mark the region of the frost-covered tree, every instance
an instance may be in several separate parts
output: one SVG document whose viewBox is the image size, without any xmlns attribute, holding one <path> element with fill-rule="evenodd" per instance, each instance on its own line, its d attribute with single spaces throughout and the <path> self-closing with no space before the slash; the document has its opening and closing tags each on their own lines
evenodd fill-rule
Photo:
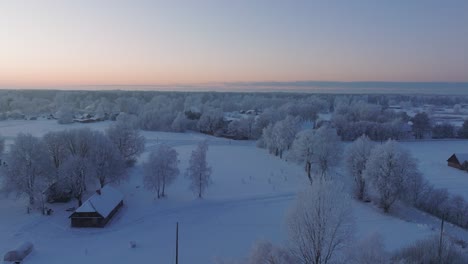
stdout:
<svg viewBox="0 0 468 264">
<path fill-rule="evenodd" d="M 52 164 L 55 169 L 57 174 L 60 167 L 70 154 L 67 148 L 66 141 L 65 142 L 64 132 L 49 132 L 43 136 L 43 141 L 46 147 L 47 152 Z"/>
<path fill-rule="evenodd" d="M 426 132 L 431 131 L 431 121 L 428 115 L 424 112 L 420 113 L 418 113 L 413 117 L 411 121 L 413 122 L 413 131 L 415 135 L 416 139 L 422 139 L 424 136 Z"/>
<path fill-rule="evenodd" d="M 179 101 L 171 97 L 164 95 L 155 95 L 151 101 L 145 104 L 141 112 L 138 116 L 140 128 L 145 130 L 160 131 L 171 131 L 171 125 L 176 117 L 177 113 L 182 110 L 182 101 Z"/>
<path fill-rule="evenodd" d="M 197 124 L 198 129 L 199 128 L 200 132 L 211 134 L 213 134 L 223 127 L 223 121 L 224 115 L 221 109 L 217 109 L 212 108 L 205 110 L 202 114 Z"/>
<path fill-rule="evenodd" d="M 73 129 L 62 132 L 63 141 L 70 155 L 79 157 L 84 158 L 88 157 L 91 150 L 94 144 L 95 132 L 94 132 L 88 128 L 82 128 L 80 129 Z"/>
<path fill-rule="evenodd" d="M 366 167 L 366 163 L 370 156 L 372 148 L 374 147 L 374 143 L 365 135 L 363 135 L 348 146 L 345 154 L 346 168 L 349 174 L 353 177 L 355 185 L 355 194 L 359 200 L 363 200 L 366 195 L 366 181 L 364 177 L 364 171 Z"/>
<path fill-rule="evenodd" d="M 380 234 L 374 233 L 367 237 L 362 240 L 358 241 L 351 246 L 347 251 L 346 258 L 346 263 L 353 264 L 390 264 L 390 255 L 385 251 L 384 246 L 383 240 Z"/>
<path fill-rule="evenodd" d="M 435 126 L 433 127 L 432 132 L 432 137 L 435 138 L 455 138 L 456 134 L 455 131 L 455 127 L 451 124 L 447 122 L 443 122 L 445 123 L 433 125 Z"/>
<path fill-rule="evenodd" d="M 314 156 L 315 130 L 311 129 L 307 129 L 298 133 L 298 134 L 292 145 L 291 150 L 289 157 L 299 163 L 304 164 L 307 175 L 310 181 L 312 182 L 312 164 L 314 160 Z"/>
<path fill-rule="evenodd" d="M 277 109 L 273 108 L 269 107 L 271 108 L 267 108 L 258 116 L 257 117 L 253 128 L 253 132 L 256 138 L 260 137 L 262 135 L 263 129 L 267 127 L 268 125 L 273 124 L 278 121 L 285 117 L 283 113 L 279 112 Z"/>
<path fill-rule="evenodd" d="M 116 120 L 118 123 L 122 123 L 127 125 L 133 128 L 137 128 L 138 126 L 138 118 L 137 116 L 132 114 L 128 114 L 124 112 L 121 112 L 116 116 Z"/>
<path fill-rule="evenodd" d="M 246 118 L 240 118 L 242 119 L 232 121 L 228 126 L 228 131 L 231 136 L 236 139 L 250 139 L 255 137 L 254 130 L 255 118 L 251 116 L 250 116 Z"/>
<path fill-rule="evenodd" d="M 119 112 L 122 112 L 133 115 L 138 115 L 139 112 L 142 107 L 142 103 L 136 98 L 134 97 L 124 96 L 120 96 L 115 100 L 116 104 L 116 107 Z"/>
<path fill-rule="evenodd" d="M 165 195 L 165 188 L 173 182 L 179 174 L 178 161 L 178 154 L 176 150 L 167 145 L 163 144 L 158 146 L 155 150 L 151 152 L 148 161 L 143 164 L 144 172 L 144 184 L 146 188 L 157 193 L 157 198 L 164 197 Z"/>
<path fill-rule="evenodd" d="M 84 193 L 85 193 L 87 185 L 91 180 L 95 178 L 95 172 L 93 168 L 92 163 L 89 159 L 77 156 L 70 156 L 64 163 L 60 168 L 59 172 L 60 176 L 64 181 L 66 186 L 62 186 L 71 191 L 72 196 L 78 201 L 78 206 L 81 206 Z"/>
<path fill-rule="evenodd" d="M 5 182 L 6 188 L 10 191 L 20 194 L 25 194 L 29 199 L 29 206 L 31 207 L 35 205 L 38 199 L 42 200 L 42 194 L 48 186 L 50 182 L 49 178 L 52 170 L 51 164 L 48 159 L 48 154 L 45 145 L 40 139 L 29 134 L 19 133 L 14 142 L 11 146 L 10 150 L 6 156 L 6 167 L 4 168 Z"/>
<path fill-rule="evenodd" d="M 273 128 L 273 136 L 277 145 L 277 150 L 278 148 L 280 158 L 282 158 L 283 152 L 289 149 L 291 146 L 299 129 L 300 129 L 301 119 L 298 117 L 287 116 L 285 119 L 276 123 Z"/>
<path fill-rule="evenodd" d="M 418 181 L 421 177 L 420 173 L 417 168 L 416 160 L 409 154 L 409 152 L 399 146 L 397 142 L 390 140 L 384 144 L 374 147 L 366 164 L 364 174 L 365 179 L 370 182 L 379 200 L 379 204 L 385 212 L 388 212 L 393 203 L 397 200 L 403 197 L 406 192 L 415 192 L 419 190 L 412 190 L 409 188 L 416 185 L 411 184 Z"/>
<path fill-rule="evenodd" d="M 138 130 L 127 124 L 122 122 L 117 122 L 111 126 L 105 131 L 110 140 L 116 145 L 125 161 L 130 165 L 134 163 L 144 150 L 145 144 L 145 138 L 140 134 Z"/>
<path fill-rule="evenodd" d="M 458 136 L 462 138 L 468 138 L 468 120 L 465 120 L 463 123 L 461 128 L 460 128 L 458 132 Z"/>
<path fill-rule="evenodd" d="M 62 107 L 56 114 L 57 120 L 59 124 L 69 124 L 74 122 L 74 115 L 73 110 L 69 107 Z"/>
<path fill-rule="evenodd" d="M 324 179 L 320 179 L 313 182 L 311 187 L 299 195 L 295 204 L 288 218 L 288 224 L 291 243 L 293 247 L 293 251 L 300 260 L 298 263 L 324 264 L 331 263 L 336 259 L 337 254 L 350 240 L 352 234 L 353 226 L 351 207 L 349 198 L 344 189 L 342 184 Z"/>
<path fill-rule="evenodd" d="M 248 258 L 245 263 L 248 264 L 284 264 L 299 263 L 298 258 L 292 254 L 290 250 L 280 247 L 274 245 L 270 242 L 264 241 L 260 241 L 255 243 L 252 249 Z"/>
<path fill-rule="evenodd" d="M 205 140 L 198 144 L 195 150 L 192 151 L 191 156 L 187 170 L 186 174 L 190 181 L 190 188 L 197 194 L 199 198 L 202 198 L 203 193 L 211 182 L 211 167 L 209 167 L 206 159 L 208 148 L 208 142 Z"/>
<path fill-rule="evenodd" d="M 336 130 L 323 126 L 316 130 L 308 129 L 299 132 L 293 143 L 288 157 L 297 162 L 304 164 L 307 175 L 311 183 L 313 179 L 312 175 L 314 171 L 321 177 L 325 177 L 331 168 L 336 166 L 340 156 L 341 144 L 339 138 L 336 134 Z"/>
<path fill-rule="evenodd" d="M 110 140 L 110 139 L 101 132 L 96 132 L 94 138 L 94 143 L 92 148 L 90 154 L 89 160 L 94 171 L 94 175 L 100 183 L 101 189 L 106 184 L 112 182 L 118 182 L 123 179 L 126 175 L 126 168 L 125 161 L 122 156 L 120 152 L 114 144 Z"/>
<path fill-rule="evenodd" d="M 313 161 L 317 166 L 318 172 L 321 177 L 325 177 L 331 168 L 337 166 L 339 160 L 341 148 L 341 144 L 340 139 L 335 129 L 323 126 L 315 131 L 313 146 L 314 150 Z"/>
<path fill-rule="evenodd" d="M 461 264 L 468 263 L 468 257 L 452 241 L 442 238 L 442 241 L 439 236 L 433 236 L 431 237 L 417 241 L 411 245 L 396 252 L 392 258 L 392 263 L 426 263 L 430 264 L 434 263 L 441 264 Z"/>
<path fill-rule="evenodd" d="M 262 137 L 265 144 L 271 153 L 282 158 L 284 151 L 288 150 L 291 146 L 300 128 L 301 120 L 299 117 L 287 116 L 285 119 L 277 122 L 273 125 L 271 124 L 264 128 Z"/>
<path fill-rule="evenodd" d="M 183 132 L 187 129 L 188 125 L 188 120 L 183 112 L 179 112 L 176 117 L 173 121 L 171 125 L 171 127 L 172 131 L 177 132 Z"/>
</svg>

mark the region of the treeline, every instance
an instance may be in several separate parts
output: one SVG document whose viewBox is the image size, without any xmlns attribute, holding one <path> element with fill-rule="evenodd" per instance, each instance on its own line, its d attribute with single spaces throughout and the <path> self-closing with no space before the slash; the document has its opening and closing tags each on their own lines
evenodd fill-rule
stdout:
<svg viewBox="0 0 468 264">
<path fill-rule="evenodd" d="M 105 133 L 91 130 L 87 128 L 68 130 L 57 132 L 49 132 L 42 137 L 35 137 L 30 134 L 18 134 L 8 152 L 3 155 L 3 163 L 1 169 L 1 174 L 3 181 L 3 187 L 6 191 L 28 196 L 28 209 L 39 208 L 44 211 L 46 202 L 76 198 L 80 207 L 84 193 L 89 187 L 99 183 L 100 187 L 112 182 L 118 182 L 127 176 L 127 168 L 133 164 L 138 156 L 143 152 L 145 140 L 138 131 L 123 123 L 117 122 L 108 128 Z"/>
<path fill-rule="evenodd" d="M 461 195 L 452 195 L 445 189 L 437 188 L 424 179 L 417 168 L 417 161 L 412 157 L 408 151 L 400 147 L 398 142 L 393 141 L 389 141 L 384 144 L 377 145 L 371 141 L 366 136 L 362 136 L 347 147 L 346 151 L 345 158 L 348 175 L 352 176 L 354 184 L 354 192 L 357 199 L 363 201 L 369 201 L 374 200 L 387 213 L 395 202 L 399 200 L 418 209 L 463 228 L 468 228 L 468 203 Z"/>
</svg>

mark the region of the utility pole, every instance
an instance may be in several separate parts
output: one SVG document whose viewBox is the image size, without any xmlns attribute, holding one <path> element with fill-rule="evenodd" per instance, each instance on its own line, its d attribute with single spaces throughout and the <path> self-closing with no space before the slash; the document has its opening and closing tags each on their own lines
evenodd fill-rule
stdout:
<svg viewBox="0 0 468 264">
<path fill-rule="evenodd" d="M 176 264 L 178 264 L 178 230 L 179 224 L 177 221 L 176 226 Z"/>
</svg>

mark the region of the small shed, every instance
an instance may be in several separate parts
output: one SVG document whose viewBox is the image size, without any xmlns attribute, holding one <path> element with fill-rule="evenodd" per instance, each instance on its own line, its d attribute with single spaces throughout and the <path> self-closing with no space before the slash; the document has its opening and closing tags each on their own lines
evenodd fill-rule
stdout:
<svg viewBox="0 0 468 264">
<path fill-rule="evenodd" d="M 71 227 L 104 227 L 123 205 L 123 194 L 114 188 L 110 186 L 106 186 L 99 190 L 78 208 L 76 209 L 74 213 L 70 215 L 71 223 Z"/>
<path fill-rule="evenodd" d="M 459 169 L 463 169 L 464 167 L 468 165 L 468 153 L 453 153 L 455 154 L 451 155 L 447 161 L 448 162 L 448 166 Z"/>
</svg>

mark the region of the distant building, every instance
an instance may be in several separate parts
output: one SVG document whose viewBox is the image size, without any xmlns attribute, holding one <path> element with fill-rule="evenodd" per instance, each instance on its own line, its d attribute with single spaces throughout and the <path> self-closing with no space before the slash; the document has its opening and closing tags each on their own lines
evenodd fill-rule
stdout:
<svg viewBox="0 0 468 264">
<path fill-rule="evenodd" d="M 104 227 L 123 205 L 123 194 L 114 188 L 109 186 L 105 186 L 105 187 L 99 190 L 85 202 L 69 217 L 71 220 L 71 227 Z"/>
<path fill-rule="evenodd" d="M 455 154 L 451 155 L 447 161 L 448 162 L 448 166 L 455 168 L 460 169 L 466 168 L 468 164 L 468 153 L 453 153 Z"/>
</svg>

